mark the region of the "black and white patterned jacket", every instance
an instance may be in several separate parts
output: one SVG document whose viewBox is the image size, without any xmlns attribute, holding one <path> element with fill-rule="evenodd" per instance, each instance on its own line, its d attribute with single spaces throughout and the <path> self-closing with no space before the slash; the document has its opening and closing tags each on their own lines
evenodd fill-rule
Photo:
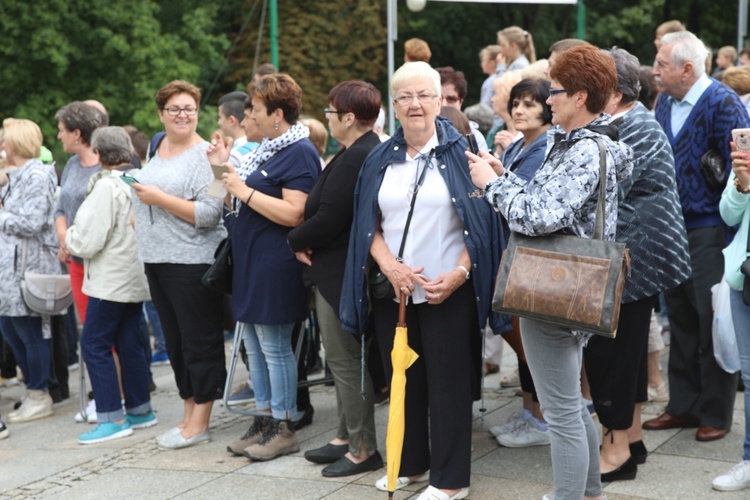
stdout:
<svg viewBox="0 0 750 500">
<path fill-rule="evenodd" d="M 618 182 L 630 176 L 632 152 L 629 146 L 617 140 L 616 128 L 612 128 L 609 135 L 601 134 L 600 130 L 606 130 L 610 120 L 609 115 L 603 114 L 584 128 L 575 129 L 566 135 L 558 125 L 547 132 L 547 147 L 546 160 L 528 183 L 508 171 L 485 187 L 485 197 L 507 219 L 510 230 L 531 236 L 539 236 L 553 233 L 558 231 L 583 237 L 593 237 L 600 170 L 600 156 L 597 142 L 588 138 L 597 137 L 602 139 L 606 147 L 607 169 L 605 212 L 605 239 L 614 241 L 617 221 Z"/>
</svg>

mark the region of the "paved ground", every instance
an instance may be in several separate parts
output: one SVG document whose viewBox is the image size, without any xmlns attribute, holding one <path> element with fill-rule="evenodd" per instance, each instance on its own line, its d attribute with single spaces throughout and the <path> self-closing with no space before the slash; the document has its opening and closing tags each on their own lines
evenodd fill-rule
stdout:
<svg viewBox="0 0 750 500">
<path fill-rule="evenodd" d="M 326 479 L 319 474 L 322 467 L 305 461 L 302 455 L 305 450 L 320 446 L 332 437 L 337 426 L 334 388 L 318 386 L 313 388 L 312 397 L 315 413 L 313 424 L 299 432 L 302 452 L 265 463 L 251 463 L 244 458 L 231 456 L 226 452 L 226 444 L 244 433 L 249 425 L 248 417 L 231 413 L 216 405 L 211 422 L 212 442 L 175 452 L 157 449 L 154 437 L 172 427 L 181 415 L 181 403 L 175 390 L 171 369 L 167 366 L 153 369 L 157 387 L 153 401 L 160 423 L 153 428 L 137 431 L 130 437 L 99 445 L 81 446 L 75 438 L 90 428 L 89 424 L 75 424 L 73 417 L 78 408 L 77 371 L 71 374 L 73 398 L 55 406 L 55 416 L 35 422 L 10 426 L 11 437 L 0 442 L 0 500 L 13 498 L 106 499 L 114 498 L 197 499 L 241 498 L 260 499 L 383 499 L 387 496 L 372 485 L 386 470 L 340 479 Z M 700 443 L 694 440 L 694 430 L 646 432 L 645 442 L 651 453 L 646 464 L 639 467 L 637 480 L 613 483 L 604 486 L 609 500 L 644 499 L 749 499 L 750 491 L 722 494 L 711 489 L 711 478 L 726 471 L 740 459 L 744 425 L 742 394 L 738 392 L 733 430 L 725 439 L 711 443 Z M 548 447 L 514 449 L 500 448 L 487 432 L 488 428 L 503 422 L 522 405 L 509 389 L 497 391 L 501 376 L 513 372 L 515 360 L 510 349 L 506 348 L 502 373 L 487 377 L 485 396 L 487 410 L 482 419 L 476 403 L 473 441 L 471 499 L 539 499 L 552 489 L 552 473 Z M 0 413 L 7 414 L 23 391 L 17 387 L 2 390 Z M 388 406 L 376 410 L 380 448 L 384 450 Z M 396 492 L 395 499 L 416 498 L 419 487 Z M 651 406 L 644 419 L 660 412 L 662 408 Z"/>
</svg>

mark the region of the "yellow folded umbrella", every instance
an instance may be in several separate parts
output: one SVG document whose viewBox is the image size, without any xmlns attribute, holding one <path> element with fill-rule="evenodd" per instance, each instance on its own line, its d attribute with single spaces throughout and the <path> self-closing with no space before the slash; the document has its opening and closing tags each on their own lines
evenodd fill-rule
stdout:
<svg viewBox="0 0 750 500">
<path fill-rule="evenodd" d="M 399 316 L 391 356 L 393 372 L 391 382 L 389 415 L 386 440 L 387 476 L 387 483 L 389 499 L 393 497 L 400 468 L 405 428 L 405 408 L 406 376 L 405 372 L 419 357 L 417 353 L 409 347 L 408 343 L 406 319 L 406 296 L 400 292 L 399 297 Z"/>
</svg>

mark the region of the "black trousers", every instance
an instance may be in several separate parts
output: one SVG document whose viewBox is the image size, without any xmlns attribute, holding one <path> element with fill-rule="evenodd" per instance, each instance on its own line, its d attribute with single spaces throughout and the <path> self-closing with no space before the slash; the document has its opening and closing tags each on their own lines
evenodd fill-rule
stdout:
<svg viewBox="0 0 750 500">
<path fill-rule="evenodd" d="M 670 415 L 681 418 L 693 418 L 699 420 L 700 425 L 730 430 L 739 373 L 729 374 L 721 369 L 714 358 L 712 338 L 712 323 L 711 286 L 720 282 L 724 271 L 724 261 L 722 252 L 725 242 L 725 230 L 723 226 L 687 230 L 692 271 L 692 275 L 685 283 L 665 292 L 667 310 L 671 331 L 671 339 L 668 372 L 670 399 L 665 411 Z"/>
<path fill-rule="evenodd" d="M 158 312 L 164 333 L 167 350 L 180 396 L 184 400 L 193 397 L 196 403 L 201 404 L 222 398 L 226 374 L 222 321 L 223 317 L 222 295 L 207 288 L 200 281 L 209 265 L 168 264 L 145 264 L 152 300 Z"/>
<path fill-rule="evenodd" d="M 470 483 L 470 471 L 472 403 L 481 370 L 481 341 L 473 285 L 468 281 L 440 305 L 419 304 L 407 306 L 408 344 L 420 357 L 406 372 L 405 433 L 399 476 L 418 475 L 430 470 L 430 484 L 436 488 L 452 489 L 468 487 Z M 392 368 L 390 357 L 398 315 L 398 304 L 391 300 L 373 299 L 372 304 L 375 331 L 382 353 L 387 379 L 391 380 Z M 436 438 L 431 441 L 430 434 Z"/>
<path fill-rule="evenodd" d="M 612 339 L 594 335 L 583 350 L 585 367 L 587 373 L 594 405 L 601 424 L 609 429 L 618 430 L 625 430 L 631 427 L 636 404 L 647 401 L 647 392 L 648 374 L 647 369 L 648 341 L 651 313 L 659 296 L 657 295 L 633 302 L 622 304 L 616 337 Z"/>
</svg>

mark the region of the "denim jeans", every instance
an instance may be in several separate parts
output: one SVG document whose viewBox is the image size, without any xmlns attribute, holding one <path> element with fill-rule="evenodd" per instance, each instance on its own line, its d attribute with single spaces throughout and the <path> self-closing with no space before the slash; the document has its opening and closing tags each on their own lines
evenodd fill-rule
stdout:
<svg viewBox="0 0 750 500">
<path fill-rule="evenodd" d="M 745 416 L 745 432 L 743 456 L 743 460 L 750 460 L 750 306 L 745 305 L 742 298 L 742 291 L 730 289 L 730 301 L 732 313 L 732 317 L 739 351 L 742 379 L 746 389 L 744 392 Z"/>
<path fill-rule="evenodd" d="M 18 317 L 0 316 L 0 330 L 7 344 L 11 347 L 14 356 L 25 377 L 27 389 L 47 391 L 50 372 L 50 357 L 49 342 L 43 337 L 41 317 L 24 316 Z"/>
<path fill-rule="evenodd" d="M 582 343 L 564 327 L 521 318 L 520 322 L 521 336 L 526 357 L 535 385 L 543 414 L 550 432 L 552 461 L 555 491 L 554 500 L 580 500 L 584 495 L 596 497 L 602 494 L 602 489 L 599 462 L 599 445 L 597 428 L 582 399 L 580 384 L 582 357 Z"/>
<path fill-rule="evenodd" d="M 273 418 L 283 420 L 289 420 L 296 413 L 297 405 L 297 365 L 291 343 L 293 324 L 271 325 L 263 325 L 240 323 L 244 344 L 248 354 L 251 377 L 255 393 L 256 405 L 257 410 L 266 410 L 271 409 Z"/>
<path fill-rule="evenodd" d="M 82 331 L 81 340 L 82 355 L 87 367 L 95 398 L 99 422 L 113 422 L 124 418 L 116 369 L 111 347 L 115 346 L 120 361 L 122 376 L 122 386 L 127 414 L 142 414 L 151 411 L 149 388 L 149 369 L 140 328 L 140 320 L 142 316 L 142 303 L 123 303 L 97 299 L 90 296 L 87 308 L 87 318 Z"/>
</svg>

